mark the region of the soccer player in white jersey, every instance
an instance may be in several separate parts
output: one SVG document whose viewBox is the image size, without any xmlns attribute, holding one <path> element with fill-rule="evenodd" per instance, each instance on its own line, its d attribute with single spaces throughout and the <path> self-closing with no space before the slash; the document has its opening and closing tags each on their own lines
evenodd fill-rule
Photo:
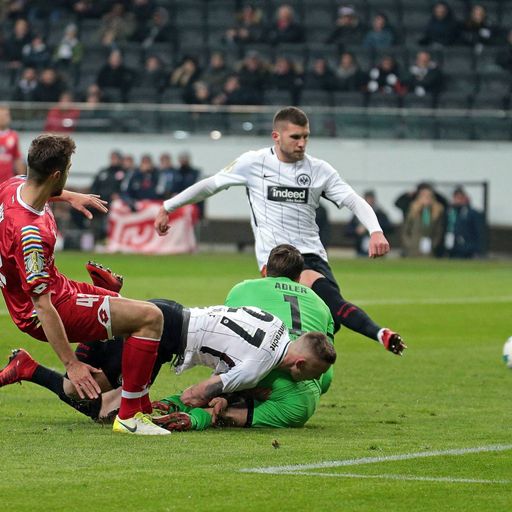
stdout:
<svg viewBox="0 0 512 512">
<path fill-rule="evenodd" d="M 355 331 L 380 342 L 386 349 L 399 355 L 406 347 L 399 334 L 379 326 L 360 308 L 344 299 L 328 264 L 326 251 L 320 240 L 318 227 L 315 221 L 315 214 L 321 197 L 328 199 L 340 208 L 345 206 L 353 212 L 370 233 L 369 257 L 374 258 L 385 255 L 390 248 L 373 210 L 368 203 L 353 190 L 327 162 L 313 157 L 305 152 L 310 133 L 308 118 L 303 111 L 295 107 L 286 107 L 277 112 L 274 118 L 272 135 L 274 146 L 255 151 L 248 151 L 215 175 L 196 183 L 179 194 L 164 202 L 155 220 L 155 228 L 160 235 L 165 235 L 169 228 L 168 214 L 184 205 L 198 202 L 231 186 L 246 186 L 251 213 L 251 223 L 254 234 L 256 255 L 261 271 L 273 246 L 285 243 L 295 246 L 304 256 L 305 266 L 300 282 L 311 287 L 329 306 L 337 330 L 343 325 Z"/>
</svg>

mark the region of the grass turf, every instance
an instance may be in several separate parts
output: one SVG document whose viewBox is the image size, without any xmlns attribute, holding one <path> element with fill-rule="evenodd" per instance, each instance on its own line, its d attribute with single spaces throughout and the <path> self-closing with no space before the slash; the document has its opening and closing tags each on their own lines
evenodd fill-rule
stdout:
<svg viewBox="0 0 512 512">
<path fill-rule="evenodd" d="M 217 430 L 184 433 L 158 438 L 113 435 L 109 428 L 98 426 L 65 405 L 46 390 L 29 383 L 0 388 L 0 449 L 1 459 L 0 502 L 4 511 L 62 510 L 182 510 L 305 511 L 316 510 L 372 511 L 384 508 L 395 511 L 426 510 L 494 511 L 509 510 L 512 499 L 510 484 L 497 481 L 512 481 L 512 451 L 471 453 L 310 470 L 313 475 L 240 473 L 245 468 L 289 465 L 475 447 L 510 444 L 512 370 L 508 371 L 500 360 L 501 347 L 511 331 L 512 263 L 504 262 L 398 261 L 332 260 L 332 266 L 346 297 L 363 306 L 374 319 L 401 332 L 410 348 L 402 359 L 391 355 L 375 343 L 344 330 L 335 337 L 339 354 L 334 382 L 308 426 L 298 430 Z M 101 256 L 101 261 L 125 276 L 124 295 L 136 298 L 166 297 L 191 305 L 221 304 L 227 292 L 237 281 L 258 276 L 252 255 L 204 254 L 182 257 Z M 0 306 L 0 355 L 7 357 L 9 349 L 22 346 L 47 365 L 61 367 L 49 347 L 19 333 Z M 153 399 L 177 391 L 209 373 L 204 369 L 195 369 L 178 378 L 164 369 L 152 390 Z M 85 279 L 86 254 L 63 253 L 56 258 L 61 271 L 75 279 Z M 453 479 L 488 480 L 496 483 L 457 482 Z M 448 480 L 417 480 L 413 478 L 444 478 Z M 271 446 L 276 439 L 280 448 Z"/>
</svg>

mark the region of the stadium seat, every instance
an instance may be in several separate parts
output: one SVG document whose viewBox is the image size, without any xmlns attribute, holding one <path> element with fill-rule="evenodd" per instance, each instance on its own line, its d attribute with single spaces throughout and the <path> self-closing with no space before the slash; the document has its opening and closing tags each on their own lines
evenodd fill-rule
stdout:
<svg viewBox="0 0 512 512">
<path fill-rule="evenodd" d="M 206 19 L 206 12 L 205 8 L 206 2 L 202 2 L 201 0 L 175 0 L 174 12 L 176 24 L 184 32 L 191 27 L 198 28 L 204 26 Z"/>
<path fill-rule="evenodd" d="M 475 93 L 477 84 L 477 78 L 475 74 L 471 73 L 466 73 L 458 72 L 456 73 L 446 73 L 445 88 L 446 92 L 457 92 L 461 94 L 472 95 Z"/>
<path fill-rule="evenodd" d="M 503 69 L 496 63 L 497 54 L 502 50 L 497 47 L 484 47 L 481 53 L 477 54 L 475 57 L 475 67 L 477 72 L 480 73 L 495 72 Z"/>
<path fill-rule="evenodd" d="M 367 98 L 368 100 L 367 106 L 370 108 L 399 108 L 400 104 L 401 97 L 395 94 L 374 93 L 376 94 L 369 94 Z"/>
<path fill-rule="evenodd" d="M 451 73 L 457 73 L 459 72 L 466 73 L 470 71 L 474 68 L 473 61 L 473 50 L 470 48 L 459 48 L 455 47 L 453 48 L 444 48 L 439 54 L 441 57 L 441 65 L 443 70 L 447 70 Z"/>
<path fill-rule="evenodd" d="M 508 108 L 508 95 L 497 95 L 490 91 L 481 88 L 478 92 L 473 98 L 471 106 L 474 110 L 488 109 L 492 109 L 499 110 Z"/>
<path fill-rule="evenodd" d="M 402 107 L 409 109 L 431 109 L 435 107 L 436 103 L 436 99 L 432 94 L 427 94 L 424 96 L 418 96 L 412 93 L 410 93 L 402 98 Z"/>
<path fill-rule="evenodd" d="M 468 108 L 472 97 L 456 92 L 446 92 L 441 94 L 437 100 L 437 108 L 442 109 L 462 109 L 464 110 Z"/>
<path fill-rule="evenodd" d="M 366 106 L 366 95 L 360 92 L 335 92 L 333 96 L 334 106 L 341 107 L 357 107 L 361 108 Z"/>
<path fill-rule="evenodd" d="M 161 99 L 162 103 L 173 104 L 179 104 L 183 103 L 183 92 L 181 89 L 173 88 L 169 88 L 163 92 Z"/>
<path fill-rule="evenodd" d="M 280 106 L 284 106 L 292 104 L 291 96 L 292 96 L 290 91 L 282 90 L 266 90 L 264 96 L 264 104 Z"/>
<path fill-rule="evenodd" d="M 304 89 L 301 94 L 300 99 L 300 104 L 303 105 L 326 106 L 332 106 L 333 102 L 332 94 L 328 91 L 322 90 L 312 90 Z"/>
<path fill-rule="evenodd" d="M 140 103 L 159 103 L 161 99 L 161 95 L 154 88 L 142 87 L 135 87 L 130 90 L 129 97 L 129 102 Z"/>
<path fill-rule="evenodd" d="M 494 94 L 502 97 L 508 94 L 512 91 L 512 81 L 510 73 L 499 71 L 497 72 L 479 73 L 479 90 L 489 94 Z"/>
</svg>

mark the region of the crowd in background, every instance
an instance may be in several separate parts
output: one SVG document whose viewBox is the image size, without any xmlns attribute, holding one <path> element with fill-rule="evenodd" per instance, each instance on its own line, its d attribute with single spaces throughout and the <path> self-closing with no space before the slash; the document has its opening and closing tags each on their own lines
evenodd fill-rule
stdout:
<svg viewBox="0 0 512 512">
<path fill-rule="evenodd" d="M 11 0 L 2 2 L 5 29 L 0 45 L 0 57 L 10 74 L 11 99 L 21 101 L 69 102 L 73 100 L 91 103 L 144 99 L 155 102 L 165 100 L 165 91 L 175 91 L 167 100 L 192 104 L 235 105 L 261 104 L 267 101 L 269 91 L 284 91 L 289 94 L 290 103 L 299 104 L 305 90 L 359 92 L 367 98 L 377 94 L 403 96 L 436 96 L 445 89 L 447 78 L 439 49 L 465 46 L 478 55 L 487 47 L 500 49 L 493 56 L 496 68 L 512 72 L 512 31 L 488 16 L 486 6 L 477 2 L 457 2 L 457 11 L 444 1 L 433 3 L 430 19 L 416 32 L 395 24 L 397 17 L 389 2 L 389 12 L 376 10 L 368 17 L 362 15 L 360 4 L 340 3 L 320 35 L 312 32 L 304 22 L 307 11 L 300 17 L 291 5 L 266 2 L 234 2 L 233 24 L 217 33 L 217 44 L 211 44 L 205 56 L 202 45 L 188 46 L 182 41 L 190 29 L 178 25 L 176 9 L 185 7 L 187 3 L 159 2 L 151 0 L 99 1 L 80 0 L 36 1 Z M 413 49 L 407 66 L 393 51 L 405 44 Z M 48 29 L 55 20 L 70 20 L 57 36 Z M 139 61 L 127 62 L 124 49 L 135 47 L 142 51 L 137 53 Z M 81 40 L 91 20 L 96 22 L 91 43 L 89 31 L 87 45 Z M 358 62 L 358 50 L 375 52 L 371 61 Z M 304 44 L 312 41 L 320 45 L 306 51 Z M 336 48 L 335 53 L 326 52 L 326 48 Z M 284 48 L 273 53 L 268 48 Z M 102 51 L 91 53 L 91 46 Z"/>
</svg>

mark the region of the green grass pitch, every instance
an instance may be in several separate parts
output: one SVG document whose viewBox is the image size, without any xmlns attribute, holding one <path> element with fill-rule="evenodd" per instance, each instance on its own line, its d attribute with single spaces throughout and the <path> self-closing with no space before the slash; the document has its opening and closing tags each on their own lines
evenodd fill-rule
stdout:
<svg viewBox="0 0 512 512">
<path fill-rule="evenodd" d="M 182 511 L 441 511 L 510 511 L 512 502 L 512 373 L 501 361 L 502 344 L 512 333 L 512 262 L 397 261 L 332 260 L 332 265 L 346 297 L 363 306 L 374 319 L 401 332 L 409 347 L 403 358 L 395 357 L 373 342 L 344 330 L 336 335 L 337 359 L 334 383 L 307 427 L 297 430 L 218 430 L 178 433 L 160 439 L 115 435 L 62 404 L 48 391 L 29 383 L 0 388 L 0 509 L 7 511 Z M 166 297 L 189 305 L 221 304 L 227 292 L 237 281 L 258 276 L 253 255 L 201 254 L 181 257 L 101 256 L 100 261 L 125 275 L 124 295 L 135 298 Z M 0 356 L 5 362 L 11 348 L 23 346 L 44 363 L 61 368 L 50 348 L 19 333 L 0 305 Z M 177 391 L 208 374 L 206 369 L 196 369 L 178 378 L 165 368 L 152 390 L 152 399 Z M 60 270 L 74 279 L 86 279 L 84 264 L 90 255 L 65 253 L 56 256 Z M 292 466 L 288 473 L 280 469 L 266 473 L 240 472 L 245 469 Z M 349 461 L 338 464 L 321 466 L 325 461 Z"/>
</svg>

